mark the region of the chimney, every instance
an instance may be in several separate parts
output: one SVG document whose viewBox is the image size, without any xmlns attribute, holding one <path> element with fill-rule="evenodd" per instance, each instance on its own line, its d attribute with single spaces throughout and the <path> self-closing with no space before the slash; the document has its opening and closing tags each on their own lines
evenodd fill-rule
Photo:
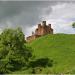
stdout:
<svg viewBox="0 0 75 75">
<path fill-rule="evenodd" d="M 46 25 L 46 21 L 42 21 L 42 25 Z"/>
</svg>

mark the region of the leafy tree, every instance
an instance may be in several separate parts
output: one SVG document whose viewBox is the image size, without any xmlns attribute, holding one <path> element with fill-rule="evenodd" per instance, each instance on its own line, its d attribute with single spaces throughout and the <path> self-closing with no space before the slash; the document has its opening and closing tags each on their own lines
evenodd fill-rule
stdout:
<svg viewBox="0 0 75 75">
<path fill-rule="evenodd" d="M 22 67 L 26 67 L 30 58 L 32 55 L 31 49 L 30 51 L 29 48 L 26 47 L 25 44 L 26 43 L 24 35 L 21 28 L 16 28 L 18 29 L 6 29 L 1 33 L 0 38 L 0 73 L 10 73 L 10 72 L 18 70 L 22 68 Z"/>
<path fill-rule="evenodd" d="M 73 28 L 75 28 L 75 21 L 72 25 Z"/>
</svg>

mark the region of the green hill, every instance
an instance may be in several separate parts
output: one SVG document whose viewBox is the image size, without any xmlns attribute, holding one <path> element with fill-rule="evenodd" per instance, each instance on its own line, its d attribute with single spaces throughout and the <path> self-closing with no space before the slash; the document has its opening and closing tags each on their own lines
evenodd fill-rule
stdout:
<svg viewBox="0 0 75 75">
<path fill-rule="evenodd" d="M 52 73 L 75 73 L 75 35 L 73 34 L 56 34 L 52 35 L 48 34 L 50 35 L 43 36 L 35 40 L 31 43 L 28 44 L 28 46 L 29 46 L 34 50 L 33 53 L 36 57 L 37 58 L 47 57 L 53 60 L 54 61 L 53 66 L 53 67 L 47 69 Z M 45 71 L 44 72 L 45 74 Z"/>
</svg>

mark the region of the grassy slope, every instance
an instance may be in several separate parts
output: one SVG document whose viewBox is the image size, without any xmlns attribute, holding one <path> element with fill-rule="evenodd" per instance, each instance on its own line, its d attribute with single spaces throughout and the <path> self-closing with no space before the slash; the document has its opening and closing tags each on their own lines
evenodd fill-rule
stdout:
<svg viewBox="0 0 75 75">
<path fill-rule="evenodd" d="M 61 73 L 72 72 L 70 71 L 75 70 L 75 35 L 69 34 L 71 35 L 65 34 L 56 34 L 52 35 L 47 35 L 39 38 L 32 42 L 33 43 L 28 44 L 28 46 L 32 47 L 33 50 L 34 48 L 34 55 L 36 55 L 36 58 L 47 57 L 48 57 L 54 60 L 54 64 L 52 68 L 50 68 L 51 73 Z"/>
</svg>

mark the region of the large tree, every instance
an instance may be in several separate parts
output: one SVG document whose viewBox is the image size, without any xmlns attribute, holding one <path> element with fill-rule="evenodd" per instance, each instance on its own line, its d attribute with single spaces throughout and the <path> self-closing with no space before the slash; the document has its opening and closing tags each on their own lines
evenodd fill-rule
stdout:
<svg viewBox="0 0 75 75">
<path fill-rule="evenodd" d="M 24 35 L 21 28 L 16 28 L 18 29 L 6 29 L 1 33 L 0 38 L 0 73 L 10 73 L 10 72 L 18 70 L 22 68 L 22 67 L 26 67 L 29 59 L 32 55 L 31 50 L 28 49 L 25 45 L 26 42 L 25 39 Z"/>
</svg>

